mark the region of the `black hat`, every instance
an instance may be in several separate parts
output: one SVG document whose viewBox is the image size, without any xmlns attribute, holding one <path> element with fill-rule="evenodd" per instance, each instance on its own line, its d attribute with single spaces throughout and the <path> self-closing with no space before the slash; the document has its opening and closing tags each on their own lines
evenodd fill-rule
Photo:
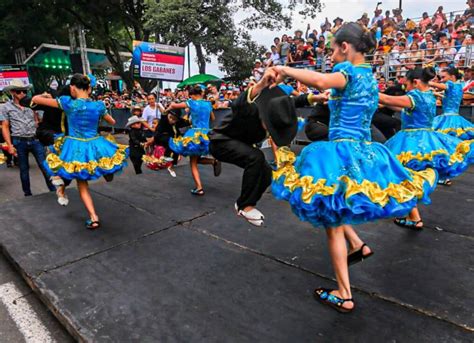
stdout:
<svg viewBox="0 0 474 343">
<path fill-rule="evenodd" d="M 167 111 L 167 113 L 172 115 L 179 119 L 181 116 L 181 112 L 180 110 L 170 109 L 171 110 Z"/>
<path fill-rule="evenodd" d="M 344 20 L 342 18 L 338 17 L 334 19 L 333 22 L 333 23 L 337 23 L 335 22 L 339 20 L 340 22 L 341 20 L 341 24 Z"/>
<path fill-rule="evenodd" d="M 296 135 L 298 127 L 294 100 L 285 94 L 279 86 L 271 88 L 265 88 L 260 94 L 255 101 L 258 107 L 260 119 L 262 120 L 272 139 L 277 146 L 282 146 L 289 145 Z"/>
</svg>

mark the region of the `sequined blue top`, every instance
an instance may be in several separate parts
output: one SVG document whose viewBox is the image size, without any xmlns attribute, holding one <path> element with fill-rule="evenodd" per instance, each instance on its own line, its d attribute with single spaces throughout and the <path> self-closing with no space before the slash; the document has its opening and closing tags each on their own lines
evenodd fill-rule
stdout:
<svg viewBox="0 0 474 343">
<path fill-rule="evenodd" d="M 103 102 L 99 101 L 93 101 L 89 99 L 74 99 L 69 96 L 62 96 L 58 99 L 58 103 L 61 109 L 65 112 L 68 123 L 68 136 L 86 139 L 96 137 L 98 134 L 98 127 L 101 117 L 106 114 L 106 108 Z"/>
<path fill-rule="evenodd" d="M 410 91 L 406 94 L 410 99 L 413 106 L 409 109 L 404 109 L 401 115 L 402 125 L 402 129 L 410 129 L 427 128 L 431 128 L 433 120 L 436 114 L 436 98 L 431 90 L 423 92 L 419 90 L 415 89 Z"/>
<path fill-rule="evenodd" d="M 336 89 L 332 89 L 329 101 L 330 115 L 329 140 L 335 140 L 340 139 L 371 140 L 371 133 L 370 129 L 372 118 L 378 106 L 378 90 L 377 83 L 373 75 L 371 66 L 367 64 L 353 65 L 349 62 L 338 63 L 334 68 L 332 72 L 341 72 L 346 77 L 347 83 L 345 88 L 341 90 Z"/>
<path fill-rule="evenodd" d="M 210 121 L 210 115 L 213 109 L 212 105 L 209 101 L 203 100 L 197 100 L 189 99 L 186 103 L 190 110 L 191 116 L 192 127 L 194 128 L 209 129 Z"/>
<path fill-rule="evenodd" d="M 462 102 L 463 94 L 464 83 L 460 82 L 447 81 L 446 84 L 447 89 L 445 90 L 444 97 L 442 103 L 443 114 L 458 114 L 460 106 Z"/>
</svg>

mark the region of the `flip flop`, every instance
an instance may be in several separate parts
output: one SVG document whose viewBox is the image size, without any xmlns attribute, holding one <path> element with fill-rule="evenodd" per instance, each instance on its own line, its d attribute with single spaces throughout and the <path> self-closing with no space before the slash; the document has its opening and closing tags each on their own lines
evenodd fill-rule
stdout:
<svg viewBox="0 0 474 343">
<path fill-rule="evenodd" d="M 352 265 L 363 261 L 364 260 L 368 258 L 374 254 L 372 251 L 369 253 L 365 255 L 363 253 L 363 248 L 367 246 L 368 248 L 367 244 L 364 243 L 359 250 L 355 251 L 348 255 L 347 259 L 348 261 L 348 265 Z"/>
<path fill-rule="evenodd" d="M 100 228 L 100 223 L 97 219 L 97 221 L 94 221 L 90 219 L 86 221 L 86 228 L 90 230 L 95 230 L 99 228 Z"/>
<path fill-rule="evenodd" d="M 438 184 L 446 186 L 450 186 L 452 185 L 452 181 L 450 179 L 440 180 L 442 179 L 438 180 Z"/>
<path fill-rule="evenodd" d="M 203 196 L 205 193 L 203 189 L 198 189 L 196 188 L 191 190 L 191 194 L 199 196 Z"/>
<path fill-rule="evenodd" d="M 353 302 L 353 298 L 347 299 L 343 299 L 330 293 L 335 290 L 330 289 L 322 288 L 315 289 L 313 294 L 316 300 L 322 303 L 331 307 L 337 311 L 341 313 L 348 313 L 352 312 L 354 308 L 349 309 L 342 307 L 345 302 Z"/>
<path fill-rule="evenodd" d="M 394 223 L 398 226 L 406 228 L 417 231 L 421 231 L 423 228 L 423 226 L 417 226 L 417 224 L 422 223 L 422 220 L 414 221 L 404 218 L 396 218 L 394 221 Z"/>
</svg>

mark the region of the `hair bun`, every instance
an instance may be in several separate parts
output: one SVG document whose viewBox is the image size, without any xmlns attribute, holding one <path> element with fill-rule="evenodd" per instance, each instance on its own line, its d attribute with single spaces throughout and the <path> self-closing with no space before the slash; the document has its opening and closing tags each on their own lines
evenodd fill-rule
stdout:
<svg viewBox="0 0 474 343">
<path fill-rule="evenodd" d="M 423 68 L 421 77 L 422 81 L 426 83 L 433 79 L 436 75 L 436 72 L 434 68 L 430 66 L 431 67 L 427 67 Z"/>
</svg>

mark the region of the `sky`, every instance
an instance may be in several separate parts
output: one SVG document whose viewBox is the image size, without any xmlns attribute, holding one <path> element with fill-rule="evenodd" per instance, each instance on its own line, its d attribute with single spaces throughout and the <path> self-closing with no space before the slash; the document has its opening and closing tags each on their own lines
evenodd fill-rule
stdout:
<svg viewBox="0 0 474 343">
<path fill-rule="evenodd" d="M 319 28 L 320 24 L 324 23 L 326 16 L 332 24 L 332 20 L 338 16 L 342 17 L 346 21 L 354 21 L 361 17 L 364 12 L 369 13 L 369 18 L 373 18 L 373 12 L 378 0 L 321 0 L 323 7 L 321 12 L 317 15 L 315 19 L 305 19 L 300 15 L 295 15 L 293 19 L 292 28 L 288 30 L 273 31 L 267 30 L 256 30 L 250 31 L 252 38 L 260 44 L 269 47 L 272 43 L 274 37 L 280 36 L 285 33 L 291 33 L 298 29 L 305 31 L 308 23 L 313 27 Z M 425 10 L 431 16 L 437 10 L 438 6 L 442 5 L 445 13 L 453 11 L 462 11 L 467 8 L 466 0 L 441 0 L 437 1 L 429 0 L 402 0 L 403 18 L 419 18 Z M 206 73 L 221 76 L 226 74 L 219 70 L 219 66 L 214 57 L 211 63 L 207 64 Z M 384 11 L 398 8 L 399 4 L 399 0 L 382 1 L 380 8 Z M 198 74 L 198 68 L 195 59 L 195 52 L 191 45 L 191 75 Z M 235 14 L 234 20 L 238 22 L 247 16 L 245 12 L 241 11 Z M 164 87 L 174 88 L 176 83 L 164 82 Z M 183 78 L 188 78 L 187 67 Z"/>
</svg>

